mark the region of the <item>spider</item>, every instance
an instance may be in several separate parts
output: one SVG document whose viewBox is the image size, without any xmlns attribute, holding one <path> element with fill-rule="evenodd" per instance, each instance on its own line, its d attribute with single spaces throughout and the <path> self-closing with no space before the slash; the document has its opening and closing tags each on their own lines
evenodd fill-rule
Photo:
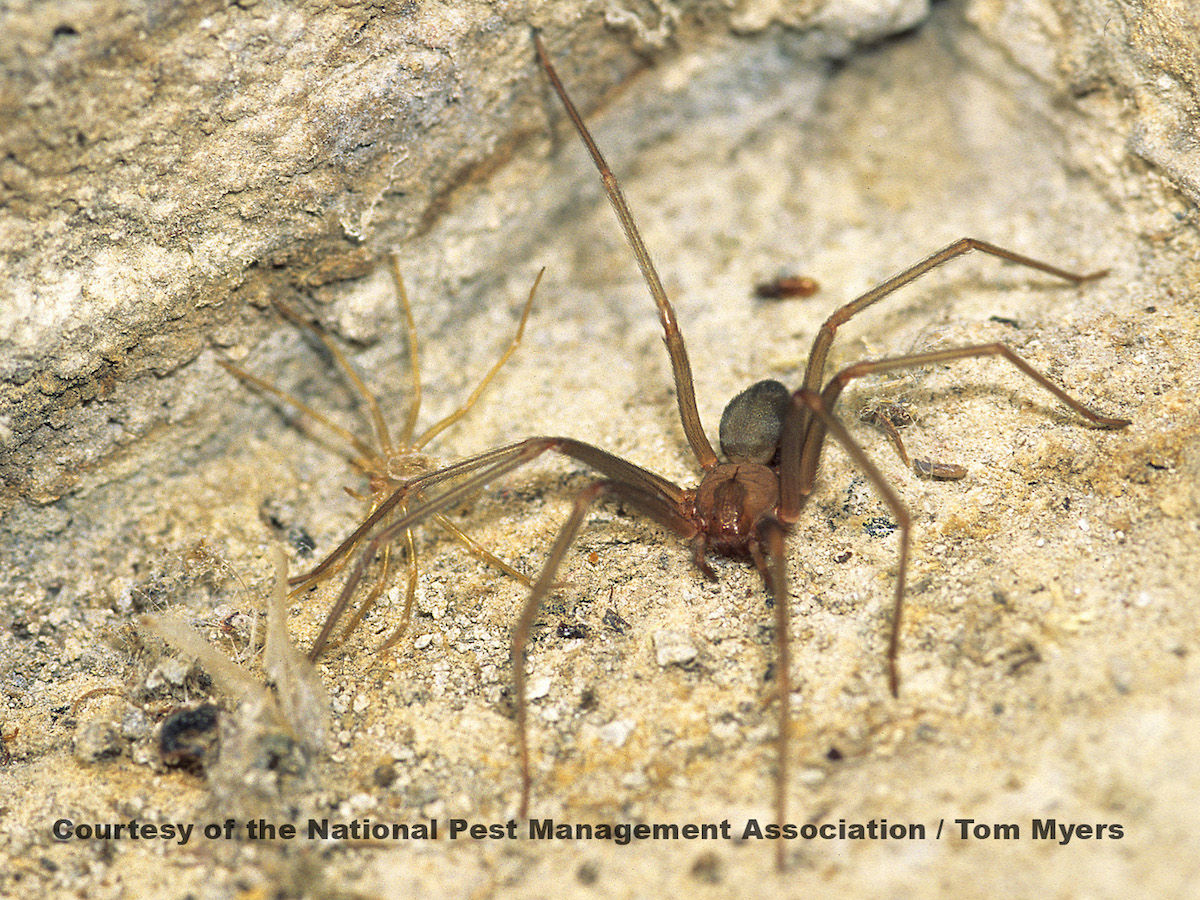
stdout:
<svg viewBox="0 0 1200 900">
<path fill-rule="evenodd" d="M 894 490 L 832 412 L 848 383 L 866 376 L 974 357 L 998 356 L 1094 425 L 1116 429 L 1131 424 L 1125 419 L 1107 417 L 1087 408 L 1002 343 L 982 344 L 866 361 L 844 368 L 822 385 L 827 356 L 839 327 L 855 315 L 946 262 L 976 250 L 1080 285 L 1107 273 L 1077 274 L 971 237 L 961 239 L 895 275 L 835 311 L 817 332 L 800 388 L 792 391 L 776 380 L 761 380 L 733 398 L 724 410 L 719 427 L 722 461 L 711 445 L 699 417 L 688 355 L 675 315 L 619 185 L 557 75 L 538 34 L 534 38 L 539 61 L 593 161 L 657 309 L 671 365 L 681 426 L 702 473 L 698 485 L 688 489 L 607 451 L 567 436 L 534 437 L 486 452 L 414 480 L 409 487 L 429 498 L 374 535 L 350 572 L 330 619 L 341 616 L 366 568 L 379 549 L 417 523 L 444 510 L 487 483 L 553 450 L 584 464 L 602 476 L 579 492 L 511 631 L 511 657 L 521 775 L 520 816 L 527 815 L 531 786 L 526 679 L 527 647 L 534 621 L 592 504 L 610 494 L 689 543 L 695 565 L 706 578 L 717 579 L 706 554 L 748 559 L 758 569 L 773 600 L 777 664 L 774 668 L 779 709 L 775 815 L 781 834 L 787 813 L 790 658 L 788 630 L 790 607 L 785 565 L 786 537 L 812 492 L 826 436 L 832 436 L 870 480 L 895 517 L 899 533 L 899 558 L 886 663 L 889 691 L 897 697 L 900 683 L 897 665 L 911 525 L 910 516 Z M 784 868 L 784 843 L 777 841 L 777 866 Z"/>
<path fill-rule="evenodd" d="M 283 317 L 315 335 L 326 348 L 367 409 L 365 416 L 372 430 L 372 441 L 366 441 L 290 394 L 227 361 L 219 361 L 224 368 L 244 382 L 287 403 L 338 437 L 347 446 L 349 463 L 369 478 L 367 496 L 346 487 L 347 494 L 370 504 L 369 511 L 357 528 L 309 572 L 288 579 L 294 597 L 336 574 L 375 527 L 393 512 L 403 515 L 411 498 L 422 499 L 419 489 L 410 493 L 408 486 L 413 479 L 438 468 L 422 451 L 435 437 L 466 416 L 520 344 L 542 273 L 538 274 L 523 309 L 515 336 L 498 360 L 461 405 L 417 435 L 416 430 L 421 404 L 421 380 L 416 329 L 408 296 L 396 257 L 390 256 L 389 262 L 399 308 L 405 323 L 410 354 L 412 392 L 407 414 L 397 441 L 392 438 L 377 399 L 327 332 L 280 302 L 274 303 Z M 407 527 L 399 535 L 407 563 L 406 595 L 401 621 L 378 650 L 391 648 L 402 638 L 410 621 L 419 574 L 414 533 Z M 437 525 L 485 562 L 530 588 L 530 579 L 471 538 L 441 512 L 432 516 Z M 391 568 L 391 541 L 371 556 L 380 558 L 380 574 L 338 639 L 343 640 L 359 625 L 387 586 Z M 329 642 L 335 621 L 329 618 L 313 647 L 314 658 Z"/>
</svg>

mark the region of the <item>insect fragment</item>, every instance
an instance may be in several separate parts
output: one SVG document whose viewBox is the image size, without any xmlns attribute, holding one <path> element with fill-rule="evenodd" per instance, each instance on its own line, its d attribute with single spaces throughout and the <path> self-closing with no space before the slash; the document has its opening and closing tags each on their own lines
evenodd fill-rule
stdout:
<svg viewBox="0 0 1200 900">
<path fill-rule="evenodd" d="M 781 276 L 770 281 L 760 283 L 755 286 L 755 295 L 761 299 L 777 299 L 806 298 L 815 295 L 820 289 L 819 283 L 813 278 L 806 276 Z"/>
<path fill-rule="evenodd" d="M 910 459 L 901 437 L 899 429 L 913 423 L 914 419 L 912 414 L 904 404 L 895 402 L 868 404 L 860 413 L 860 420 L 877 425 L 883 429 L 906 466 L 910 465 L 918 476 L 945 481 L 962 480 L 968 471 L 961 465 L 924 458 Z"/>
</svg>

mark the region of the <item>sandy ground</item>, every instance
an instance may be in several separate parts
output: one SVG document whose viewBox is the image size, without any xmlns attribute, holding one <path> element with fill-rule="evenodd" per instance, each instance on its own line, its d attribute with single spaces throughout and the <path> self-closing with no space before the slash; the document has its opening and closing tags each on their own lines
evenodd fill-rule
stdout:
<svg viewBox="0 0 1200 900">
<path fill-rule="evenodd" d="M 973 235 L 1082 271 L 1111 270 L 1083 288 L 979 256 L 955 262 L 845 327 L 831 364 L 1001 339 L 1090 406 L 1134 421 L 1119 433 L 1090 428 L 1016 371 L 995 360 L 973 360 L 867 381 L 843 398 L 846 420 L 879 398 L 907 402 L 917 421 L 904 432 L 913 452 L 963 464 L 965 480 L 935 483 L 906 472 L 881 431 L 856 423 L 853 430 L 913 513 L 914 533 L 898 700 L 887 693 L 884 656 L 898 548 L 889 512 L 840 449 L 827 451 L 817 494 L 789 540 L 794 730 L 788 800 L 793 824 L 924 825 L 925 839 L 788 841 L 786 874 L 775 873 L 772 841 L 742 838 L 748 821 L 770 822 L 775 768 L 772 617 L 755 571 L 717 559 L 718 584 L 700 578 L 684 545 L 613 503 L 594 510 L 535 632 L 530 663 L 535 818 L 565 823 L 730 823 L 729 840 L 450 839 L 450 820 L 499 825 L 515 817 L 518 789 L 507 638 L 525 591 L 433 531 L 423 532 L 417 610 L 410 633 L 391 655 L 370 652 L 398 617 L 398 588 L 349 643 L 318 666 L 333 716 L 325 740 L 221 695 L 205 672 L 136 627 L 140 614 L 169 610 L 190 620 L 217 649 L 257 673 L 273 543 L 285 542 L 296 572 L 318 557 L 298 555 L 305 534 L 327 553 L 363 513 L 342 487 L 364 485 L 337 455 L 215 365 L 229 357 L 362 432 L 352 394 L 317 347 L 283 323 L 256 347 L 229 340 L 200 356 L 227 424 L 217 445 L 179 451 L 186 463 L 164 473 L 135 470 L 66 504 L 34 571 L 7 570 L 11 611 L 4 646 L 3 891 L 10 896 L 168 897 L 799 896 L 1183 896 L 1199 876 L 1200 700 L 1197 646 L 1200 496 L 1196 210 L 1125 150 L 1102 92 L 1065 113 L 960 27 L 949 21 L 857 57 L 835 74 L 797 61 L 784 38 L 711 48 L 642 77 L 593 121 L 677 306 L 710 435 L 726 399 L 759 377 L 796 382 L 814 330 L 836 305 L 957 237 Z M 444 222 L 400 260 L 418 311 L 427 422 L 451 410 L 504 348 L 537 268 L 548 267 L 524 343 L 477 409 L 430 448 L 450 460 L 533 434 L 565 434 L 595 443 L 690 487 L 695 479 L 652 306 L 582 151 L 563 127 L 480 187 L 461 192 Z M 546 460 L 502 480 L 453 515 L 472 536 L 533 575 L 588 474 L 571 461 Z M 321 295 L 320 316 L 342 336 L 393 420 L 407 408 L 406 358 L 387 271 Z M 509 210 L 540 207 L 554 237 L 489 274 L 493 296 L 480 312 L 424 306 L 421 297 L 476 278 L 507 230 L 528 227 Z M 220 740 L 200 754 L 206 771 L 165 765 L 160 723 L 205 701 L 221 704 Z M 52 840 L 56 820 L 78 823 L 192 823 L 191 839 Z M 308 835 L 308 821 L 439 825 L 438 840 L 331 840 Z M 822 289 L 810 299 L 755 300 L 751 286 L 784 272 L 814 276 Z M 333 583 L 290 607 L 291 635 L 307 647 L 332 599 Z M 255 820 L 298 826 L 296 838 L 249 841 L 244 826 Z M 740 83 L 756 102 L 711 100 Z M 1039 838 L 1035 821 L 1078 830 Z"/>
</svg>

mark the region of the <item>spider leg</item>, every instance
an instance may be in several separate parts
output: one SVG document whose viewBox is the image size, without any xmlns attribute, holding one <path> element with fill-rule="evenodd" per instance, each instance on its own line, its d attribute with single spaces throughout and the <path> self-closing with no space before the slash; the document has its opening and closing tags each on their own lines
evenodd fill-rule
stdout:
<svg viewBox="0 0 1200 900">
<path fill-rule="evenodd" d="M 432 516 L 437 525 L 457 540 L 473 555 L 487 564 L 511 577 L 526 587 L 532 587 L 532 581 L 529 577 L 498 557 L 485 547 L 472 538 L 444 515 L 439 513 Z"/>
<path fill-rule="evenodd" d="M 400 444 L 405 447 L 410 447 L 419 415 L 422 398 L 422 384 L 419 357 L 419 340 L 411 305 L 401 271 L 398 259 L 395 254 L 388 254 L 389 267 L 396 290 L 395 298 L 405 326 L 410 362 L 411 391 L 408 411 L 401 431 Z M 390 456 L 392 451 L 390 447 L 385 444 L 385 453 Z"/>
<path fill-rule="evenodd" d="M 975 238 L 961 238 L 891 277 L 836 310 L 819 329 L 809 356 L 803 386 L 806 390 L 817 391 L 820 386 L 828 353 L 838 327 L 863 310 L 945 263 L 975 250 L 1078 284 L 1097 279 L 1107 274 L 1108 269 L 1086 274 L 1075 273 Z"/>
<path fill-rule="evenodd" d="M 545 271 L 544 266 L 539 272 L 530 290 L 519 321 L 518 328 L 508 347 L 464 402 L 455 410 L 431 426 L 413 442 L 413 449 L 421 449 L 437 435 L 460 420 L 468 413 L 500 371 L 516 351 L 522 340 L 526 324 L 531 311 L 535 295 Z"/>
<path fill-rule="evenodd" d="M 400 623 L 384 643 L 380 645 L 377 652 L 382 652 L 388 650 L 398 642 L 407 631 L 411 621 L 412 610 L 414 605 L 419 573 L 414 535 L 412 529 L 408 529 L 405 533 L 405 539 L 409 560 L 406 583 L 405 601 Z M 348 633 L 351 629 L 348 625 L 344 633 Z"/>
<path fill-rule="evenodd" d="M 966 358 L 993 356 L 1001 357 L 1087 420 L 1105 428 L 1123 428 L 1130 424 L 1129 420 L 1101 415 L 1077 400 L 1004 344 L 995 343 L 921 353 L 859 363 L 844 369 L 832 378 L 819 395 L 809 389 L 801 389 L 795 396 L 810 412 L 810 418 L 793 411 L 785 422 L 782 447 L 780 519 L 792 523 L 812 490 L 826 434 L 830 433 L 839 441 L 872 482 L 897 519 L 901 532 L 901 556 L 897 582 L 892 628 L 888 650 L 889 688 L 897 696 L 899 683 L 896 661 L 898 651 L 909 538 L 908 515 L 899 499 L 878 470 L 832 413 L 840 394 L 850 381 L 868 375 Z"/>
<path fill-rule="evenodd" d="M 532 438 L 464 461 L 410 483 L 408 489 L 422 492 L 431 485 L 470 475 L 441 494 L 426 499 L 373 536 L 360 553 L 309 654 L 309 659 L 318 659 L 368 567 L 382 547 L 476 491 L 495 478 L 519 468 L 550 450 L 580 461 L 606 476 L 581 492 L 566 523 L 561 528 L 542 571 L 525 602 L 513 632 L 512 655 L 517 711 L 517 726 L 522 775 L 521 817 L 527 813 L 531 782 L 528 744 L 525 661 L 529 634 L 543 600 L 556 583 L 555 576 L 566 553 L 576 537 L 590 505 L 603 494 L 614 493 L 651 518 L 688 541 L 699 532 L 689 515 L 688 492 L 650 471 L 584 442 L 562 437 Z M 361 538 L 353 535 L 345 543 L 348 552 Z"/>
<path fill-rule="evenodd" d="M 654 489 L 647 489 L 644 484 L 607 479 L 592 483 L 578 494 L 569 517 L 561 527 L 543 569 L 524 604 L 513 631 L 511 652 L 516 709 L 516 725 L 522 778 L 519 817 L 527 816 L 532 781 L 528 737 L 528 703 L 526 697 L 526 671 L 527 647 L 532 627 L 546 595 L 553 589 L 557 572 L 565 555 L 577 536 L 589 508 L 598 499 L 607 494 L 615 494 L 657 522 L 685 539 L 693 538 L 697 532 L 696 526 L 673 499 Z M 631 464 L 613 457 L 610 461 L 620 463 L 616 468 L 623 469 Z"/>
<path fill-rule="evenodd" d="M 312 570 L 298 580 L 301 587 L 315 583 L 339 566 L 366 541 L 365 549 L 361 549 L 340 593 L 309 653 L 310 660 L 318 658 L 341 617 L 345 612 L 366 570 L 381 548 L 402 536 L 405 531 L 483 487 L 488 481 L 534 458 L 547 448 L 540 445 L 547 439 L 531 439 L 475 456 L 456 464 L 403 483 L 387 498 L 333 551 Z M 380 530 L 367 542 L 367 538 L 395 509 L 406 510 L 409 495 L 456 478 L 464 480 L 431 500 L 420 503 Z"/>
<path fill-rule="evenodd" d="M 391 546 L 383 547 L 380 557 L 379 573 L 367 595 L 359 605 L 350 620 L 343 628 L 339 636 L 328 645 L 331 647 L 339 647 L 348 638 L 374 607 L 378 599 L 386 589 L 391 572 Z M 413 554 L 408 557 L 408 567 L 410 574 L 416 570 L 415 547 L 412 540 L 412 535 L 410 531 L 406 536 Z"/>
<path fill-rule="evenodd" d="M 504 458 L 522 444 L 516 444 L 495 449 L 464 460 L 458 463 L 399 484 L 355 529 L 352 533 L 310 571 L 288 579 L 293 594 L 301 592 L 319 581 L 340 570 L 349 554 L 399 506 L 406 505 L 408 494 L 470 473 Z"/>
<path fill-rule="evenodd" d="M 900 356 L 858 363 L 844 369 L 831 378 L 821 393 L 824 408 L 831 411 L 846 385 L 855 379 L 870 375 L 967 358 L 994 356 L 1001 357 L 1085 419 L 1103 428 L 1118 429 L 1129 425 L 1131 420 L 1104 416 L 1085 405 L 1047 377 L 1005 344 L 991 343 Z M 811 490 L 823 442 L 823 425 L 821 421 L 813 421 L 806 434 L 801 453 L 802 464 L 798 482 Z"/>
<path fill-rule="evenodd" d="M 776 822 L 781 834 L 786 823 L 789 761 L 790 703 L 791 688 L 790 669 L 791 661 L 789 628 L 791 619 L 790 600 L 786 574 L 786 525 L 773 515 L 757 523 L 758 535 L 766 548 L 766 569 L 770 574 L 770 586 L 774 604 L 777 657 L 776 682 L 779 703 L 778 754 L 776 777 Z M 781 872 L 785 867 L 785 845 L 782 839 L 776 842 L 776 865 Z"/>
<path fill-rule="evenodd" d="M 343 374 L 367 407 L 367 417 L 374 429 L 376 440 L 382 453 L 387 455 L 393 452 L 393 445 L 380 407 L 376 398 L 346 356 L 323 328 L 305 318 L 282 302 L 273 299 L 273 304 L 283 317 L 315 335 L 334 359 Z M 372 450 L 369 456 L 378 458 L 379 452 Z M 362 442 L 355 437 L 354 442 L 357 447 Z"/>
<path fill-rule="evenodd" d="M 898 495 L 889 484 L 884 476 L 841 423 L 832 415 L 831 406 L 823 396 L 802 388 L 793 395 L 796 401 L 805 405 L 814 414 L 813 426 L 810 430 L 810 437 L 816 439 L 811 452 L 807 443 L 805 451 L 814 457 L 820 453 L 820 444 L 828 432 L 840 443 L 854 462 L 871 482 L 896 519 L 900 542 L 898 568 L 893 608 L 892 624 L 887 654 L 889 688 L 893 696 L 898 696 L 899 681 L 896 663 L 909 552 L 911 521 L 908 511 Z M 804 496 L 812 490 L 810 485 Z"/>
<path fill-rule="evenodd" d="M 377 648 L 377 652 L 386 651 L 395 645 L 405 634 L 410 623 L 419 576 L 414 529 L 405 529 L 402 538 L 404 544 L 407 566 L 405 601 L 400 623 L 383 644 Z M 457 540 L 471 553 L 485 563 L 510 576 L 526 587 L 532 587 L 531 579 L 508 564 L 472 538 L 443 514 L 434 512 L 431 517 L 436 524 Z M 390 572 L 389 562 L 390 546 L 385 544 L 382 553 L 383 562 L 380 575 L 368 596 L 361 604 L 351 619 L 343 628 L 338 640 L 339 644 L 347 638 L 363 620 L 385 588 Z"/>
<path fill-rule="evenodd" d="M 372 471 L 373 467 L 370 462 L 376 455 L 376 451 L 355 435 L 291 394 L 277 387 L 264 379 L 254 375 L 234 364 L 224 360 L 217 360 L 218 364 L 240 380 L 283 401 L 326 428 L 337 436 L 353 449 L 357 456 L 348 456 L 350 463 L 356 468 L 366 472 Z"/>
<path fill-rule="evenodd" d="M 549 58 L 539 34 L 534 33 L 535 46 L 542 65 L 568 116 L 589 153 L 600 175 L 606 193 L 629 243 L 658 310 L 673 371 L 678 406 L 685 435 L 702 469 L 708 470 L 717 464 L 718 459 L 706 435 L 698 412 L 689 358 L 671 305 L 616 178 L 606 162 L 576 108 L 570 99 Z"/>
<path fill-rule="evenodd" d="M 358 551 L 358 557 L 309 654 L 311 660 L 319 657 L 338 621 L 344 614 L 366 570 L 381 548 L 399 538 L 404 531 L 449 508 L 480 489 L 490 481 L 530 462 L 549 450 L 578 460 L 606 476 L 648 496 L 658 497 L 662 507 L 684 510 L 687 492 L 658 475 L 586 443 L 565 437 L 535 437 L 484 453 L 404 483 L 322 562 L 302 579 L 305 584 L 314 583 L 348 554 Z M 422 496 L 431 488 L 448 483 L 453 485 L 442 493 L 420 501 L 385 527 L 376 529 L 397 508 L 405 509 L 408 496 Z"/>
</svg>

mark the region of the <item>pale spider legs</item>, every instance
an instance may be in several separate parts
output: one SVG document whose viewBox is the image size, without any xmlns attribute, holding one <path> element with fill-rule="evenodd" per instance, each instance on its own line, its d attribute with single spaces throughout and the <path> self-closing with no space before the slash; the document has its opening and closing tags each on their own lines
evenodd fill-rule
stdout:
<svg viewBox="0 0 1200 900">
<path fill-rule="evenodd" d="M 697 489 L 683 489 L 643 468 L 590 445 L 566 437 L 538 437 L 491 451 L 415 480 L 411 486 L 426 492 L 439 485 L 448 487 L 374 535 L 346 581 L 339 603 L 347 603 L 377 549 L 416 523 L 447 508 L 494 479 L 523 466 L 549 450 L 571 457 L 605 476 L 580 492 L 514 625 L 511 648 L 522 783 L 520 815 L 527 815 L 531 787 L 526 690 L 526 652 L 533 622 L 592 503 L 606 494 L 615 494 L 691 544 L 696 564 L 707 577 L 715 575 L 704 559 L 705 550 L 752 557 L 774 597 L 779 663 L 776 674 L 780 712 L 775 812 L 779 826 L 786 821 L 790 683 L 789 600 L 786 581 L 785 536 L 812 491 L 824 438 L 830 433 L 866 474 L 897 519 L 900 543 L 888 666 L 889 687 L 894 695 L 899 688 L 896 666 L 911 525 L 900 498 L 830 411 L 847 382 L 867 375 L 975 356 L 1000 355 L 1091 422 L 1108 427 L 1124 427 L 1128 421 L 1099 415 L 1080 404 L 1004 346 L 991 344 L 865 362 L 843 369 L 819 392 L 825 361 L 837 328 L 854 315 L 942 263 L 975 249 L 1079 283 L 1103 274 L 1078 275 L 976 240 L 964 239 L 914 265 L 834 312 L 814 340 L 803 387 L 793 393 L 779 385 L 783 398 L 765 381 L 732 400 L 725 417 L 749 395 L 748 405 L 761 414 L 762 400 L 776 405 L 779 422 L 751 425 L 745 458 L 721 464 L 707 438 L 698 415 L 687 353 L 671 307 L 616 181 L 558 79 L 539 39 L 535 37 L 539 58 L 591 155 L 658 309 L 672 367 L 681 424 L 704 475 Z M 777 469 L 752 459 L 778 456 Z M 783 867 L 785 846 L 777 843 L 777 863 Z"/>
<path fill-rule="evenodd" d="M 401 472 L 387 472 L 384 490 L 373 492 L 371 512 L 355 531 L 310 572 L 291 579 L 296 594 L 342 569 L 355 547 L 382 518 L 376 516 L 384 502 L 379 499 L 385 491 L 396 502 L 390 506 L 399 514 L 406 512 L 410 498 L 409 476 L 428 466 L 420 451 L 435 437 L 464 417 L 476 403 L 519 346 L 544 269 L 540 270 L 531 288 L 514 337 L 502 355 L 461 405 L 417 436 L 412 438 L 419 415 L 421 392 L 417 337 L 411 307 L 395 256 L 390 256 L 390 262 L 408 334 L 414 390 L 398 449 L 392 447 L 382 415 L 373 396 L 326 336 L 318 332 L 369 404 L 381 446 L 385 448 L 385 460 L 390 464 L 398 460 Z M 411 529 L 406 529 L 403 536 L 408 562 L 405 602 L 400 624 L 378 649 L 387 651 L 401 639 L 410 623 L 418 579 L 415 538 Z M 526 586 L 530 586 L 530 579 L 496 556 L 465 533 L 440 512 L 433 517 L 437 524 L 479 558 Z M 342 630 L 340 641 L 344 640 L 363 620 L 385 587 L 390 563 L 390 542 L 382 547 L 381 573 L 374 587 Z M 310 658 L 315 659 L 323 652 L 347 605 L 344 601 L 330 611 L 310 652 Z M 424 499 L 419 491 L 411 491 L 411 498 L 419 502 Z"/>
<path fill-rule="evenodd" d="M 432 464 L 420 451 L 435 437 L 462 419 L 473 407 L 520 344 L 543 272 L 539 272 L 525 302 L 516 333 L 504 352 L 461 405 L 414 438 L 419 417 L 422 390 L 418 338 L 408 295 L 395 256 L 388 256 L 398 304 L 406 328 L 412 383 L 409 407 L 398 440 L 393 441 L 378 401 L 343 353 L 328 334 L 280 302 L 275 305 L 286 319 L 312 332 L 328 350 L 366 408 L 366 417 L 371 424 L 374 446 L 290 394 L 228 362 L 220 363 L 238 378 L 292 406 L 342 440 L 356 454 L 349 457 L 350 464 L 370 477 L 370 492 L 366 496 L 347 488 L 352 496 L 371 503 L 370 512 L 357 529 L 310 572 L 289 579 L 293 597 L 339 572 L 368 532 L 379 523 L 381 505 L 402 515 L 410 499 L 422 499 L 419 494 L 408 495 L 406 488 L 412 476 L 428 470 Z M 404 635 L 410 620 L 419 575 L 415 538 L 410 528 L 402 535 L 408 568 L 404 607 L 399 625 L 379 649 L 389 649 Z M 480 559 L 529 587 L 531 580 L 470 537 L 442 513 L 433 517 L 436 523 Z M 340 636 L 344 640 L 361 622 L 386 587 L 391 567 L 391 542 L 380 550 L 380 574 Z M 313 653 L 314 658 L 325 646 L 344 608 L 327 618 Z"/>
</svg>

